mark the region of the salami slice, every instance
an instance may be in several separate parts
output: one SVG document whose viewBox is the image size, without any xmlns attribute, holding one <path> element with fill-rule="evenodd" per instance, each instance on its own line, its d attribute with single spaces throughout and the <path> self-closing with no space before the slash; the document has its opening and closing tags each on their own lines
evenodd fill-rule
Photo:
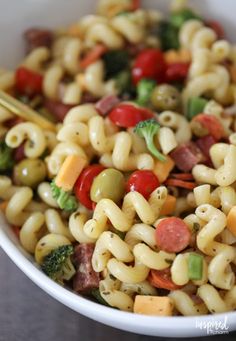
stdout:
<svg viewBox="0 0 236 341">
<path fill-rule="evenodd" d="M 99 284 L 99 273 L 97 273 L 93 270 L 91 261 L 94 249 L 94 244 L 88 244 L 82 243 L 77 246 L 76 245 L 75 252 L 74 261 L 77 271 L 73 281 L 73 286 L 74 290 L 80 293 L 88 293 L 92 289 L 98 288 Z"/>
<path fill-rule="evenodd" d="M 175 217 L 169 217 L 171 218 L 166 218 L 160 221 L 160 222 L 157 226 L 155 234 L 156 242 L 159 249 L 168 252 L 172 253 L 176 253 L 180 252 L 186 248 L 189 244 L 191 239 L 191 233 L 188 227 L 182 219 Z"/>
<path fill-rule="evenodd" d="M 210 155 L 209 153 L 211 146 L 215 144 L 216 142 L 216 141 L 211 135 L 207 135 L 207 136 L 202 137 L 196 140 L 196 142 L 197 146 L 201 149 L 202 153 L 208 158 L 206 159 L 210 159 Z"/>
<path fill-rule="evenodd" d="M 58 121 L 62 122 L 69 110 L 74 107 L 74 105 L 62 104 L 64 103 L 54 100 L 50 99 L 46 99 L 44 105 L 45 103 L 45 106 L 49 111 Z"/>
<path fill-rule="evenodd" d="M 173 151 L 172 151 L 170 155 L 173 160 L 174 160 L 176 165 L 180 170 L 184 172 L 188 172 L 191 171 L 194 166 L 200 162 L 204 162 L 205 158 L 203 154 L 196 144 L 193 142 L 189 142 L 179 146 Z"/>
<path fill-rule="evenodd" d="M 114 95 L 109 95 L 104 97 L 95 104 L 95 107 L 102 116 L 103 116 L 109 113 L 113 108 L 113 107 L 117 105 L 120 101 L 118 97 Z"/>
<path fill-rule="evenodd" d="M 26 41 L 26 49 L 27 53 L 38 47 L 44 46 L 50 48 L 52 44 L 53 40 L 53 35 L 52 31 L 46 29 L 36 28 L 31 28 L 24 32 L 24 37 Z"/>
</svg>

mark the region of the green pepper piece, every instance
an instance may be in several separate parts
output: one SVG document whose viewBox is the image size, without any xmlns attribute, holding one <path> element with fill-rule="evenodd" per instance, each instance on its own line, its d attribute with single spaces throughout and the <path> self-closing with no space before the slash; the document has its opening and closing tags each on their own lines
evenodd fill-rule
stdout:
<svg viewBox="0 0 236 341">
<path fill-rule="evenodd" d="M 206 99 L 199 97 L 193 97 L 189 99 L 188 104 L 187 117 L 189 121 L 191 121 L 193 117 L 197 115 L 198 114 L 203 112 L 204 108 L 208 102 Z"/>
<path fill-rule="evenodd" d="M 195 13 L 190 9 L 187 8 L 180 11 L 172 13 L 170 17 L 170 23 L 175 27 L 178 29 L 180 29 L 185 22 L 192 19 L 196 19 L 202 21 L 202 18 Z"/>
<path fill-rule="evenodd" d="M 0 141 L 0 173 L 6 171 L 10 170 L 12 169 L 14 165 L 13 150 L 13 149 L 7 146 L 5 142 L 6 141 Z"/>
<path fill-rule="evenodd" d="M 203 256 L 195 253 L 190 253 L 188 259 L 188 273 L 189 279 L 194 280 L 200 280 L 202 279 L 203 269 Z"/>
<path fill-rule="evenodd" d="M 148 79 L 144 79 L 140 80 L 137 86 L 137 97 L 136 101 L 140 106 L 144 106 L 147 105 L 151 98 L 152 93 L 156 85 L 156 83 L 154 80 Z"/>
<path fill-rule="evenodd" d="M 168 22 L 166 21 L 164 21 L 160 23 L 158 30 L 158 34 L 160 39 L 162 50 L 167 51 L 165 50 L 174 49 L 179 49 L 180 44 L 179 43 L 179 33 L 177 28 L 172 25 Z"/>
</svg>

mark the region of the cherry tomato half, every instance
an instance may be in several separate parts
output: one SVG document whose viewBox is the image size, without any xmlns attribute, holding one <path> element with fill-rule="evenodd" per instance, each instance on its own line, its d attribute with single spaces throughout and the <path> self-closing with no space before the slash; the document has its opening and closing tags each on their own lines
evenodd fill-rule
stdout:
<svg viewBox="0 0 236 341">
<path fill-rule="evenodd" d="M 154 115 L 150 110 L 132 105 L 133 104 L 121 104 L 117 106 L 109 113 L 108 117 L 111 121 L 118 126 L 124 128 L 133 127 L 138 123 L 145 120 L 150 119 L 154 117 Z"/>
<path fill-rule="evenodd" d="M 128 192 L 132 191 L 136 191 L 140 193 L 147 199 L 148 199 L 151 193 L 158 187 L 159 187 L 160 183 L 157 177 L 152 171 L 148 170 L 138 170 L 131 174 L 126 186 L 126 191 Z"/>
<path fill-rule="evenodd" d="M 94 206 L 93 203 L 90 198 L 90 191 L 94 178 L 104 170 L 106 168 L 103 166 L 98 164 L 94 164 L 87 167 L 83 170 L 76 182 L 74 188 L 74 190 L 76 197 L 81 203 L 83 205 L 87 208 L 91 210 L 92 210 Z"/>
<path fill-rule="evenodd" d="M 144 78 L 148 78 L 153 79 L 160 83 L 164 82 L 165 77 L 166 65 L 164 58 L 164 56 L 161 50 L 153 48 L 147 48 L 149 49 L 145 49 L 139 53 L 135 60 L 134 65 L 132 69 L 132 79 L 134 84 L 136 85 L 140 80 Z"/>
<path fill-rule="evenodd" d="M 214 30 L 216 34 L 218 39 L 223 39 L 225 36 L 225 34 L 223 26 L 217 21 L 211 20 L 213 21 L 208 21 L 207 20 L 206 25 Z"/>
<path fill-rule="evenodd" d="M 17 91 L 21 94 L 32 96 L 43 93 L 42 92 L 42 87 L 43 79 L 42 75 L 38 73 L 28 69 L 24 67 L 19 67 L 16 71 L 15 79 Z"/>
<path fill-rule="evenodd" d="M 169 64 L 166 71 L 166 82 L 181 81 L 185 79 L 187 77 L 189 69 L 190 64 L 188 63 L 171 63 L 173 64 Z"/>
<path fill-rule="evenodd" d="M 156 270 L 152 269 L 149 274 L 148 279 L 148 280 L 152 286 L 153 285 L 154 287 L 168 290 L 177 290 L 181 288 L 182 286 L 177 285 L 172 281 L 171 276 L 170 270 L 168 267 L 167 269 L 161 270 Z"/>
</svg>

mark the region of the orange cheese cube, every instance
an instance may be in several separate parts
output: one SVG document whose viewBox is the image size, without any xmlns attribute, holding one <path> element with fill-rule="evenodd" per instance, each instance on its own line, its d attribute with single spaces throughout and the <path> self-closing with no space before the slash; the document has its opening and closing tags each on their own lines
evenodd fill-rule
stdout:
<svg viewBox="0 0 236 341">
<path fill-rule="evenodd" d="M 161 184 L 162 183 L 168 178 L 168 177 L 172 169 L 174 168 L 175 164 L 173 160 L 168 156 L 166 156 L 166 160 L 167 161 L 163 162 L 159 160 L 156 161 L 154 167 L 153 171 L 158 178 Z"/>
<path fill-rule="evenodd" d="M 191 54 L 189 50 L 185 49 L 181 49 L 178 51 L 174 50 L 170 50 L 166 52 L 165 51 L 164 57 L 167 64 L 182 63 L 186 63 L 191 62 Z"/>
<path fill-rule="evenodd" d="M 69 155 L 65 160 L 55 180 L 56 185 L 61 188 L 65 191 L 71 191 L 78 177 L 87 163 L 85 159 L 80 156 L 76 155 Z"/>
<path fill-rule="evenodd" d="M 230 232 L 235 236 L 236 236 L 236 206 L 233 206 L 230 210 L 227 216 L 227 227 Z"/>
<path fill-rule="evenodd" d="M 171 298 L 166 296 L 148 296 L 138 295 L 135 297 L 134 308 L 134 313 L 149 315 L 162 316 L 172 316 L 174 306 Z"/>
<path fill-rule="evenodd" d="M 160 214 L 161 215 L 170 215 L 174 212 L 176 205 L 176 199 L 175 197 L 171 195 L 167 195 L 166 201 L 164 203 L 161 209 Z"/>
</svg>

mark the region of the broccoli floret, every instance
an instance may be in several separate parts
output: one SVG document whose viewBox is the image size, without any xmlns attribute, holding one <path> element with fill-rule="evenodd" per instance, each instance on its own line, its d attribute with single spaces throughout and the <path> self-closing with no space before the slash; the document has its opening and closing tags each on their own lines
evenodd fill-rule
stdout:
<svg viewBox="0 0 236 341">
<path fill-rule="evenodd" d="M 139 105 L 143 106 L 147 105 L 150 99 L 152 92 L 156 85 L 156 82 L 153 80 L 147 79 L 144 79 L 140 80 L 137 86 L 137 97 L 136 101 Z"/>
<path fill-rule="evenodd" d="M 66 211 L 74 211 L 77 209 L 78 205 L 76 198 L 69 192 L 65 192 L 64 190 L 60 188 L 56 185 L 54 179 L 51 183 L 52 196 L 57 202 L 60 208 Z"/>
<path fill-rule="evenodd" d="M 12 149 L 6 145 L 5 141 L 0 141 L 0 172 L 2 172 L 7 171 L 12 169 L 14 164 L 13 153 L 13 149 Z"/>
<path fill-rule="evenodd" d="M 186 8 L 187 9 L 184 9 L 175 13 L 172 13 L 170 17 L 170 21 L 171 25 L 172 25 L 178 29 L 180 29 L 185 22 L 191 19 L 196 19 L 202 21 L 202 18 L 196 14 L 190 9 Z"/>
<path fill-rule="evenodd" d="M 134 130 L 139 136 L 144 138 L 145 139 L 148 150 L 157 158 L 161 161 L 165 161 L 166 160 L 165 156 L 160 153 L 157 149 L 155 145 L 153 140 L 155 135 L 157 134 L 160 128 L 160 127 L 156 120 L 154 119 L 150 119 L 148 120 L 142 121 L 137 124 Z"/>
<path fill-rule="evenodd" d="M 42 270 L 52 279 L 57 282 L 63 285 L 64 284 L 64 280 L 69 280 L 73 277 L 76 272 L 74 265 L 72 264 L 71 257 L 74 251 L 73 246 L 69 245 L 62 245 L 64 246 L 60 246 L 54 250 L 45 257 L 43 262 L 41 266 Z"/>
<path fill-rule="evenodd" d="M 115 50 L 107 52 L 103 55 L 103 59 L 105 66 L 105 70 L 106 74 L 105 78 L 108 79 L 112 78 L 118 74 L 120 72 L 128 68 L 129 62 L 129 56 L 127 51 L 123 50 Z"/>
</svg>

